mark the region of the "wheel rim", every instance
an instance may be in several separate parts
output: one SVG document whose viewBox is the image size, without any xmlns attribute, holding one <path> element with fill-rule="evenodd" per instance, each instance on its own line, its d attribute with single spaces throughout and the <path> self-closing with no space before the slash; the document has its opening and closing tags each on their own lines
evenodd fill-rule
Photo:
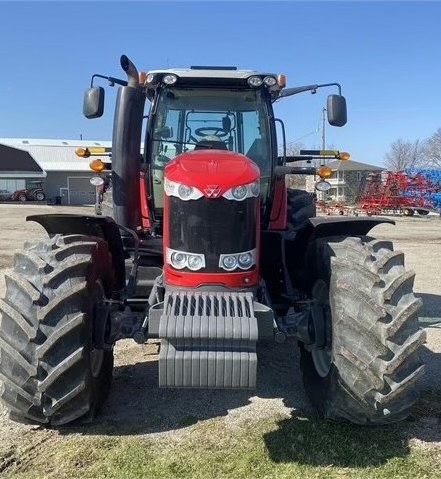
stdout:
<svg viewBox="0 0 441 479">
<path fill-rule="evenodd" d="M 329 374 L 332 363 L 332 352 L 331 327 L 332 315 L 329 300 L 329 290 L 327 284 L 322 280 L 318 280 L 315 284 L 312 291 L 312 297 L 313 301 L 312 314 L 316 338 L 316 343 L 311 350 L 313 362 L 318 375 L 324 378 Z"/>
</svg>

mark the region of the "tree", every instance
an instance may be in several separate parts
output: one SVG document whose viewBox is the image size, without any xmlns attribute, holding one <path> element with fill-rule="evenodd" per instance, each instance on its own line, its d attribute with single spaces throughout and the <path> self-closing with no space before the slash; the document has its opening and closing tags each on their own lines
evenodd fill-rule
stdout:
<svg viewBox="0 0 441 479">
<path fill-rule="evenodd" d="M 286 175 L 286 183 L 289 188 L 302 189 L 306 188 L 306 175 Z M 304 145 L 301 143 L 296 143 L 292 142 L 287 144 L 287 156 L 292 156 L 299 155 L 301 149 L 304 149 Z M 304 165 L 302 161 L 294 164 L 296 166 L 311 166 L 309 165 Z"/>
<path fill-rule="evenodd" d="M 441 167 L 441 128 L 439 128 L 433 135 L 426 140 L 425 145 L 424 151 L 427 162 L 429 166 L 439 168 Z"/>
<path fill-rule="evenodd" d="M 423 166 L 425 162 L 424 158 L 426 153 L 426 144 L 418 139 L 414 141 L 405 141 L 401 139 L 397 139 L 391 144 L 390 151 L 385 155 L 387 168 L 393 171 L 401 171 L 407 168 L 411 168 L 419 166 Z M 440 131 L 440 141 L 441 139 L 441 128 Z M 440 165 L 441 163 L 441 157 L 440 159 Z"/>
</svg>

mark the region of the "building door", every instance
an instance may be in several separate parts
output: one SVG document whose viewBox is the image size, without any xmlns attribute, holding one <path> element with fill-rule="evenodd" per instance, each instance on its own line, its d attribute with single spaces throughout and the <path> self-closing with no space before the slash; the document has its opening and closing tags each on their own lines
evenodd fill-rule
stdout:
<svg viewBox="0 0 441 479">
<path fill-rule="evenodd" d="M 89 183 L 90 177 L 67 177 L 68 188 L 69 192 L 69 204 L 74 205 L 90 205 L 95 203 L 96 194 L 95 187 Z"/>
</svg>

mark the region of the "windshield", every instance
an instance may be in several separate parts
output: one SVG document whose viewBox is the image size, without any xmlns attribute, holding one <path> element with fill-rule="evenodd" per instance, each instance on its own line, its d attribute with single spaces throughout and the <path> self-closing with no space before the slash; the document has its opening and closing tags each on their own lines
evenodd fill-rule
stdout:
<svg viewBox="0 0 441 479">
<path fill-rule="evenodd" d="M 261 175 L 261 192 L 263 203 L 266 203 L 271 175 L 271 153 L 268 109 L 263 93 L 259 90 L 249 90 L 190 88 L 183 89 L 173 88 L 166 88 L 161 91 L 156 104 L 156 112 L 152 117 L 153 124 L 151 125 L 152 139 L 150 144 L 149 153 L 151 159 L 155 208 L 162 209 L 163 173 L 164 166 L 177 155 L 195 149 L 196 145 L 208 144 L 210 148 L 223 149 L 244 154 L 258 165 Z"/>
<path fill-rule="evenodd" d="M 218 142 L 211 143 L 212 147 L 238 152 L 244 154 L 254 161 L 260 168 L 262 176 L 269 176 L 271 167 L 271 158 L 268 125 L 268 115 L 264 98 L 259 90 L 240 91 L 236 90 L 200 89 L 174 89 L 165 89 L 161 92 L 153 126 L 152 159 L 153 167 L 163 167 L 165 163 L 179 154 L 193 149 L 202 142 Z"/>
</svg>

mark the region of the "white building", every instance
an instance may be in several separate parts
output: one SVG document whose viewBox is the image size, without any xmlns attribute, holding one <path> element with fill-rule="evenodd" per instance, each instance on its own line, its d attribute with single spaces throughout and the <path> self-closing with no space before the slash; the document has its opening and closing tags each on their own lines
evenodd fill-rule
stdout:
<svg viewBox="0 0 441 479">
<path fill-rule="evenodd" d="M 17 151 L 11 153 L 11 148 L 0 149 L 0 177 L 0 189 L 14 190 L 24 188 L 27 181 L 41 178 L 48 202 L 55 202 L 57 197 L 61 197 L 61 203 L 74 205 L 85 204 L 93 204 L 95 200 L 95 187 L 90 184 L 89 180 L 93 173 L 89 167 L 90 158 L 80 158 L 75 155 L 75 150 L 79 148 L 92 147 L 111 147 L 111 141 L 52 140 L 48 139 L 32 139 L 0 138 L 0 144 L 14 149 L 28 152 L 44 173 L 36 171 L 25 171 L 17 165 L 17 170 L 13 169 L 16 162 Z"/>
</svg>

